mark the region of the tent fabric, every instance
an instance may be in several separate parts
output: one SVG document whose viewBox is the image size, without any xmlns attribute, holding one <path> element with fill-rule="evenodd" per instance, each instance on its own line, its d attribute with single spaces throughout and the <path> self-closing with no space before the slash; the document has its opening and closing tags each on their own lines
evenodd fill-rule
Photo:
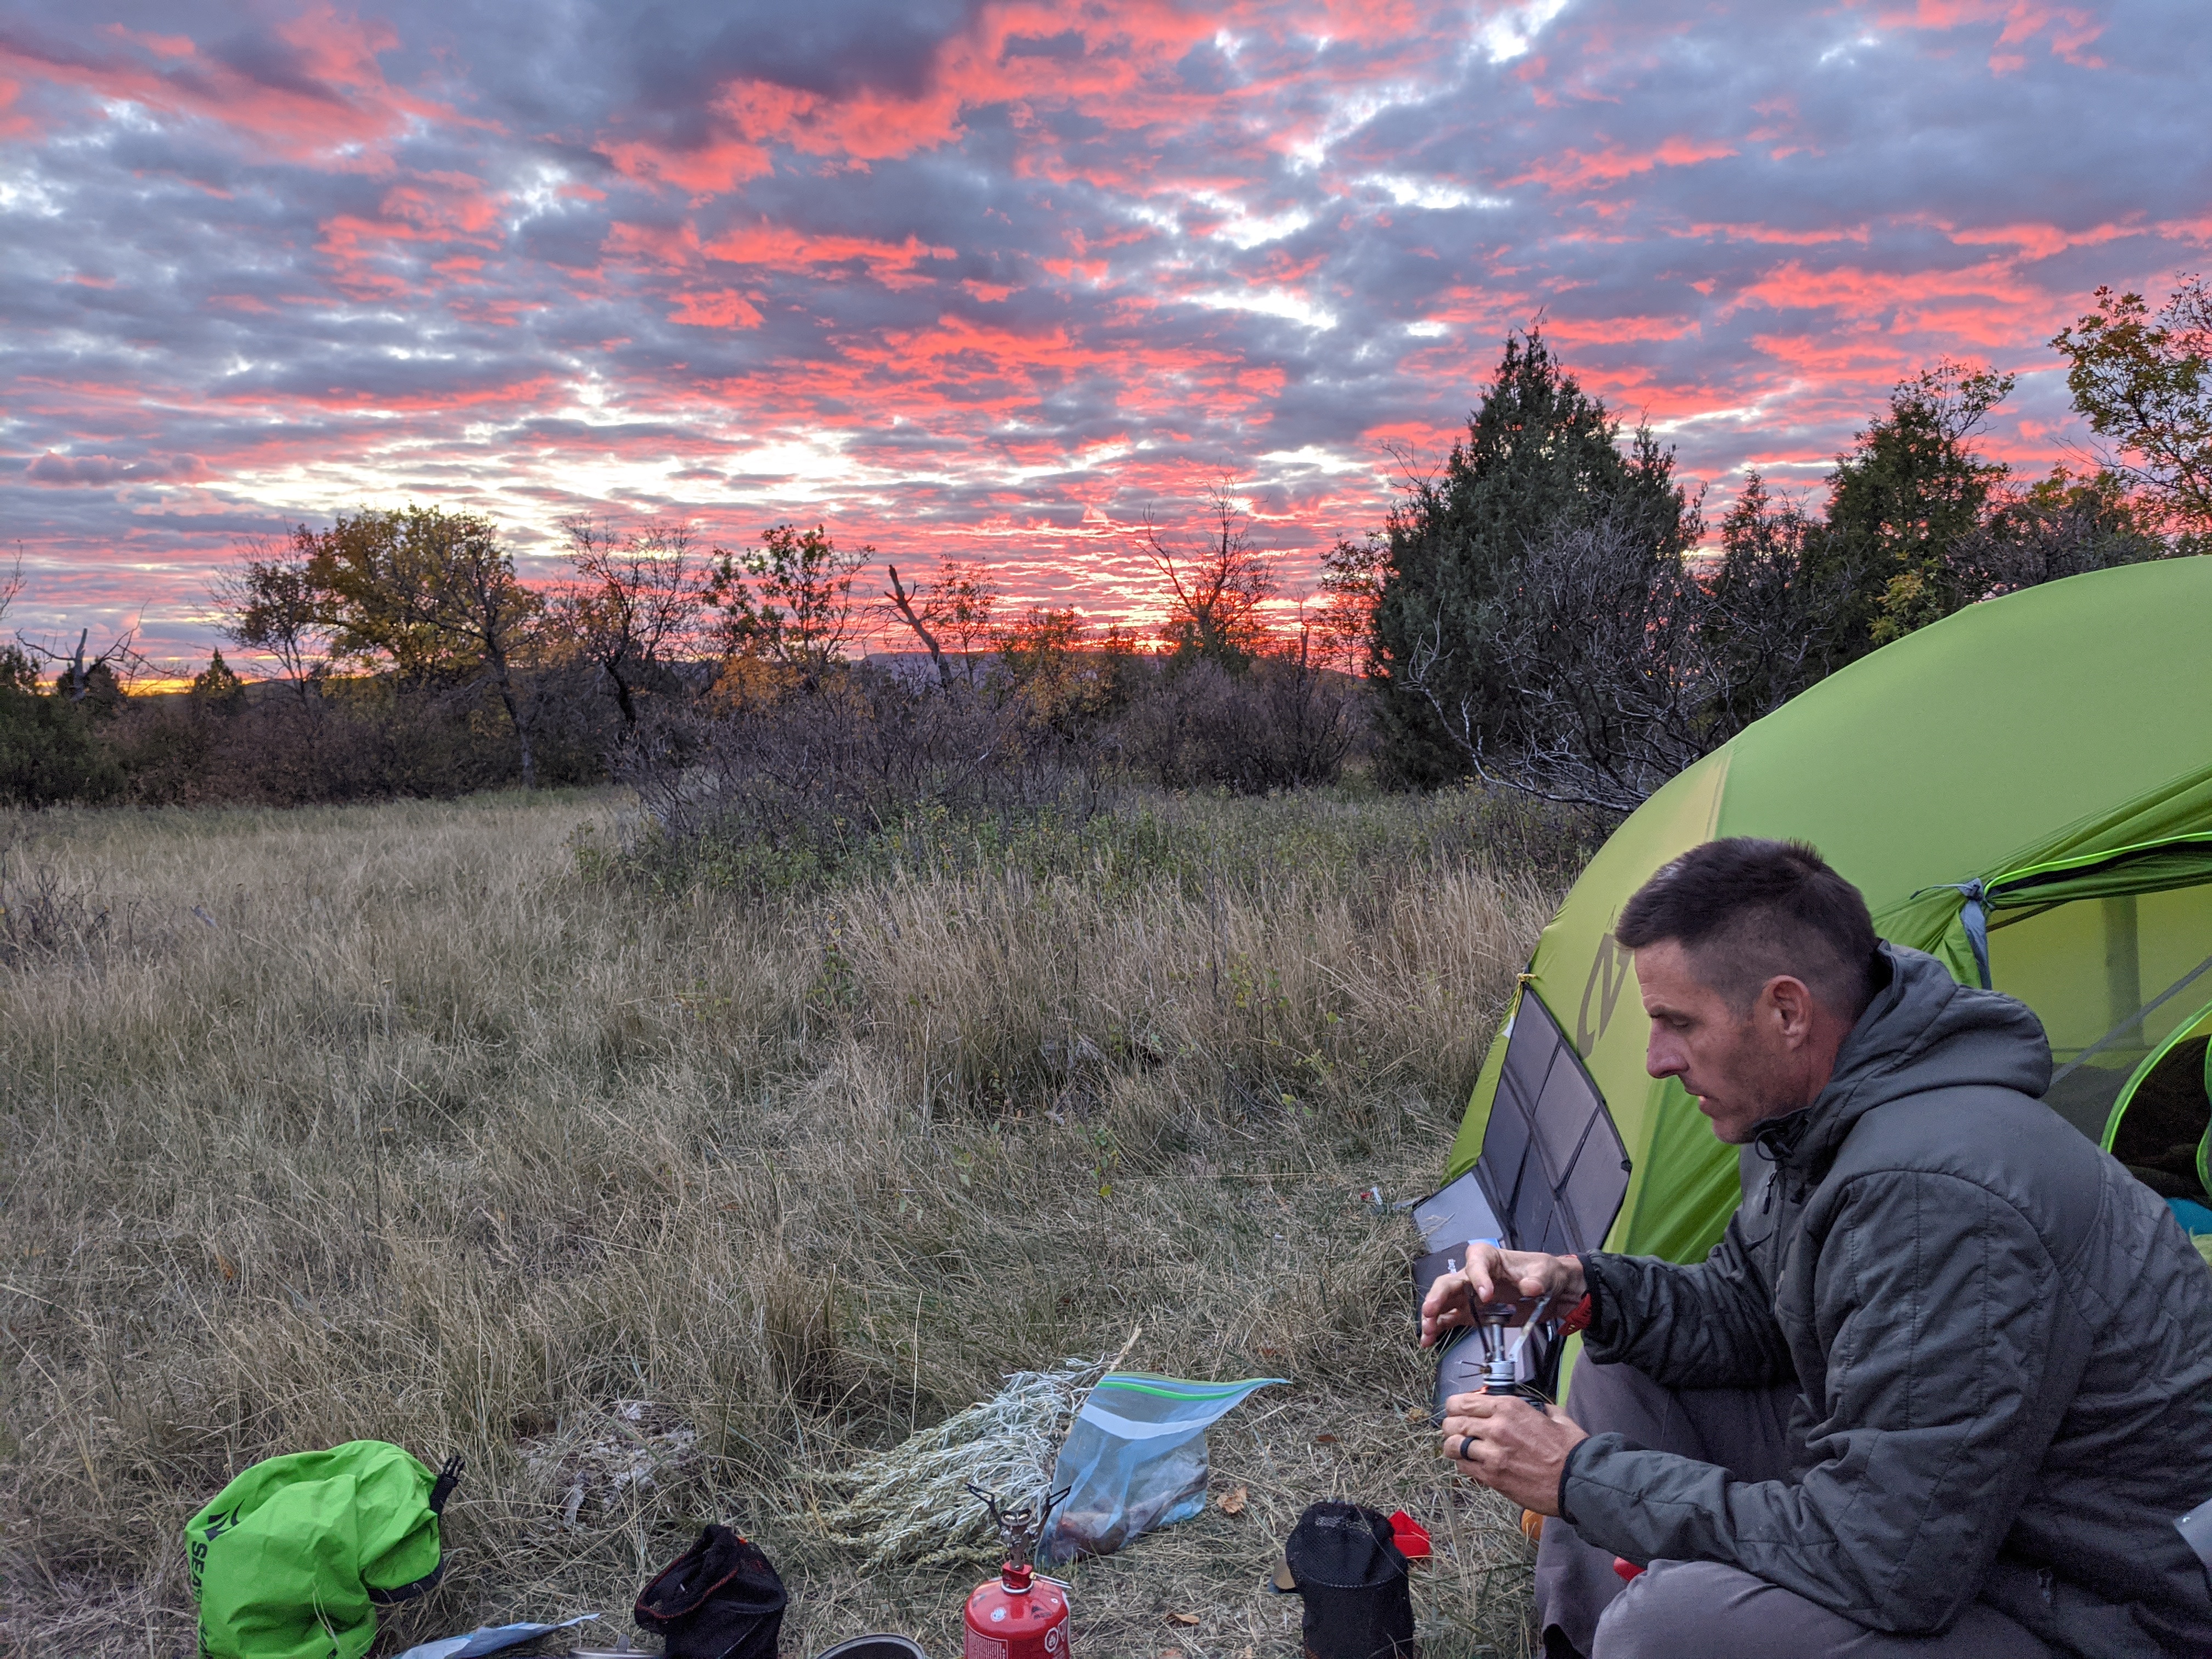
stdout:
<svg viewBox="0 0 2212 1659">
<path fill-rule="evenodd" d="M 1935 953 L 1966 983 L 1982 978 L 1970 918 L 1983 932 L 1996 988 L 2021 995 L 2043 1017 L 2066 1061 L 2114 1024 L 2100 997 L 2123 1007 L 2122 978 L 2109 975 L 2081 915 L 2105 915 L 2107 932 L 2139 924 L 2132 898 L 2212 883 L 2212 558 L 2179 558 L 2075 576 L 1974 605 L 1881 649 L 1815 685 L 1662 787 L 1601 848 L 1542 935 L 1515 1002 L 1533 992 L 1554 1015 L 1599 1088 L 1632 1164 L 1629 1188 L 1606 1248 L 1693 1261 L 1718 1237 L 1740 1195 L 1735 1150 L 1718 1143 L 1686 1093 L 1644 1072 L 1644 1027 L 1631 960 L 1610 932 L 1622 904 L 1660 865 L 1705 839 L 1741 834 L 1808 840 L 1864 893 L 1886 938 Z M 2143 996 L 2158 992 L 2212 948 L 2212 904 L 2153 900 L 2141 909 Z M 1447 1164 L 1455 1176 L 1480 1155 L 1506 1048 L 1502 1032 L 1486 1058 Z M 2093 1136 L 2135 1054 L 2099 1055 L 2118 1067 L 2075 1117 Z M 2178 1018 L 2202 998 L 2190 996 L 2165 1012 Z"/>
<path fill-rule="evenodd" d="M 1938 955 L 1963 981 L 1990 984 L 1986 944 L 1974 939 L 1992 912 L 2096 897 L 2121 896 L 2212 881 L 2212 763 L 2207 763 L 2158 785 L 2142 796 L 2063 828 L 2037 843 L 2009 852 L 1991 869 L 1917 893 L 1875 916 L 1877 931 L 1893 941 Z"/>
</svg>

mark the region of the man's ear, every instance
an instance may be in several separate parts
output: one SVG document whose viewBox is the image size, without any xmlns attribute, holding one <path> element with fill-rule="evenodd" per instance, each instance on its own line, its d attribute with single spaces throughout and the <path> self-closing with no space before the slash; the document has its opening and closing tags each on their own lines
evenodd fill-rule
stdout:
<svg viewBox="0 0 2212 1659">
<path fill-rule="evenodd" d="M 1781 1036 L 1794 1045 L 1810 1037 L 1815 1017 L 1813 994 L 1803 981 L 1792 975 L 1784 975 L 1770 980 L 1761 994 L 1772 1006 Z"/>
</svg>

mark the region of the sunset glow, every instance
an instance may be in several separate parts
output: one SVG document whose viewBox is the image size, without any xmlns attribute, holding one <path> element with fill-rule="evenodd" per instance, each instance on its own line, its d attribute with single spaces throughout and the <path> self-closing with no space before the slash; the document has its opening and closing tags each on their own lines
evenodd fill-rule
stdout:
<svg viewBox="0 0 2212 1659">
<path fill-rule="evenodd" d="M 21 544 L 27 582 L 13 623 L 33 632 L 142 617 L 150 655 L 202 658 L 213 638 L 207 578 L 245 538 L 409 500 L 493 514 L 544 575 L 564 514 L 685 520 L 727 545 L 796 519 L 924 569 L 946 556 L 989 559 L 1011 597 L 1079 604 L 1097 622 L 1149 612 L 1151 575 L 1124 532 L 1143 514 L 1194 521 L 1206 485 L 1234 477 L 1294 592 L 1328 543 L 1378 525 L 1401 465 L 1438 462 L 1512 330 L 1540 317 L 1564 361 L 1621 415 L 1646 414 L 1721 507 L 1748 467 L 1809 490 L 1898 378 L 1948 352 L 2020 374 L 1990 447 L 2033 471 L 2086 442 L 2046 341 L 2101 283 L 2154 289 L 2203 264 L 2212 211 L 2203 98 L 2212 69 L 2202 9 L 2172 0 L 2107 5 L 1974 0 L 1793 7 L 1548 0 L 1437 7 L 1395 0 L 1212 7 L 844 0 L 819 4 L 244 6 L 194 1 L 90 9 L 32 0 L 0 21 L 0 266 L 6 276 L 0 552 Z"/>
</svg>

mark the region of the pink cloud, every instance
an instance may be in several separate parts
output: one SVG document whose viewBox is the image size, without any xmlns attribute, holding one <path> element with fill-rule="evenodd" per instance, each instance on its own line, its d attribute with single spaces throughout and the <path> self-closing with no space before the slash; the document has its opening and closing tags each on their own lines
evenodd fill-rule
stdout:
<svg viewBox="0 0 2212 1659">
<path fill-rule="evenodd" d="M 1540 182 L 1556 191 L 1595 185 L 1610 185 L 1662 167 L 1686 167 L 1739 154 L 1735 146 L 1723 143 L 1671 137 L 1652 149 L 1638 152 L 1615 146 L 1594 154 L 1569 149 L 1558 155 L 1540 160 L 1519 178 Z"/>
<path fill-rule="evenodd" d="M 388 83 L 376 58 L 399 40 L 389 24 L 340 17 L 327 4 L 312 8 L 279 24 L 273 33 L 291 52 L 293 74 L 281 85 L 214 55 L 190 37 L 110 32 L 119 50 L 46 52 L 0 38 L 0 64 L 27 76 L 167 115 L 201 120 L 280 155 L 354 167 L 380 165 L 383 144 L 398 135 L 410 119 L 467 125 L 467 119 L 448 106 Z"/>
<path fill-rule="evenodd" d="M 2105 27 L 2090 10 L 2070 6 L 2035 3 L 2035 0 L 1916 0 L 1911 10 L 1889 9 L 1878 14 L 1881 27 L 1946 32 L 2002 20 L 2003 25 L 1988 63 L 1996 74 L 2014 73 L 2027 66 L 2027 54 L 2015 49 L 2046 34 L 2048 52 L 2078 67 L 2102 68 L 2102 61 L 2085 50 L 2102 34 Z"/>
<path fill-rule="evenodd" d="M 733 290 L 686 293 L 678 296 L 678 303 L 671 314 L 672 320 L 693 326 L 758 328 L 763 319 L 758 309 Z"/>
</svg>

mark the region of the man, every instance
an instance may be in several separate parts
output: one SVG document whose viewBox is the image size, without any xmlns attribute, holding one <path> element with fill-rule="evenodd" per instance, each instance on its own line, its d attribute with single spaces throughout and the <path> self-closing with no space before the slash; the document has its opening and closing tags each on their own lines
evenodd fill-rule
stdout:
<svg viewBox="0 0 2212 1659">
<path fill-rule="evenodd" d="M 1449 1401 L 1442 1444 L 1468 1475 L 1546 1516 L 1537 1589 L 1547 1650 L 1607 1659 L 1792 1659 L 2212 1654 L 2212 1583 L 2174 1522 L 2212 1493 L 2212 1279 L 2164 1204 L 2041 1103 L 2051 1063 L 2039 1022 L 2015 1000 L 1958 985 L 1933 957 L 1878 942 L 1861 894 L 1803 845 L 1741 839 L 1706 843 L 1662 868 L 1625 907 L 1614 934 L 1632 952 L 1650 1027 L 1648 1070 L 1681 1079 L 1723 1141 L 1747 1146 L 1745 1203 L 1705 1262 L 1691 1266 L 1599 1253 L 1578 1259 L 1480 1247 L 1424 1304 L 1424 1343 L 1495 1298 L 1577 1309 L 1589 1320 L 1566 1413 L 1476 1395 Z M 1622 1588 L 1613 1557 L 1650 1568 Z"/>
</svg>

